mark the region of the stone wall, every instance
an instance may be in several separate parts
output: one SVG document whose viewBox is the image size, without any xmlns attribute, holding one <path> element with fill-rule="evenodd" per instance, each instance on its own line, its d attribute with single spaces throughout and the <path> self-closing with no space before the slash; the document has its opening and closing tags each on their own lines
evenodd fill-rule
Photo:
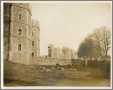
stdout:
<svg viewBox="0 0 113 90">
<path fill-rule="evenodd" d="M 45 57 L 47 58 L 41 57 L 36 58 L 34 61 L 33 59 L 33 64 L 40 65 L 57 65 L 55 64 L 64 65 L 68 65 L 72 64 L 72 63 L 71 59 L 61 59 L 53 58 Z"/>
</svg>

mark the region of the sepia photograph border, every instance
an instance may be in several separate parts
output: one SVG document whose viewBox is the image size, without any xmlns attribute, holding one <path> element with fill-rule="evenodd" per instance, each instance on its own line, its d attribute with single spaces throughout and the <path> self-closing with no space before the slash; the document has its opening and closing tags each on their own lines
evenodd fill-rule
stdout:
<svg viewBox="0 0 113 90">
<path fill-rule="evenodd" d="M 21 86 L 23 87 L 19 86 L 15 87 L 10 86 L 12 87 L 6 86 L 8 87 L 4 86 L 4 79 L 3 81 L 4 75 L 4 71 L 3 73 L 4 69 L 3 66 L 4 68 L 3 54 L 4 50 L 2 49 L 4 48 L 3 43 L 4 39 L 3 34 L 4 33 L 3 30 L 3 25 L 4 27 L 3 23 L 4 19 L 3 18 L 3 4 L 6 3 L 49 3 L 47 2 L 52 3 L 57 3 L 55 2 L 65 3 L 71 3 L 69 2 L 73 3 L 71 2 L 76 3 L 76 2 L 81 3 L 81 2 L 88 3 L 92 2 L 103 3 L 101 2 L 110 3 L 108 2 L 112 3 L 112 1 L 1 1 L 1 88 L 4 89 L 112 89 L 112 59 L 111 61 L 111 68 L 110 66 L 111 70 L 111 74 L 110 72 L 111 78 L 110 83 L 110 87 L 93 87 L 79 86 L 80 87 L 74 86 L 76 87 L 72 86 L 74 87 L 68 86 Z M 112 39 L 111 42 L 112 44 Z M 112 58 L 112 56 L 110 57 Z"/>
</svg>

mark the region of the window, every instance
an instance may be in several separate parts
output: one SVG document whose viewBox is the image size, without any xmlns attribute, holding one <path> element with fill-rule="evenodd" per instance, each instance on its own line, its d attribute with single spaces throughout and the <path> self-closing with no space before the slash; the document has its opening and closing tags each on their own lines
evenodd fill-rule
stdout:
<svg viewBox="0 0 113 90">
<path fill-rule="evenodd" d="M 32 51 L 32 57 L 34 57 L 34 53 Z"/>
<path fill-rule="evenodd" d="M 18 51 L 21 51 L 21 44 L 19 44 L 18 47 Z"/>
<path fill-rule="evenodd" d="M 19 14 L 19 21 L 21 18 L 21 14 Z"/>
<path fill-rule="evenodd" d="M 22 31 L 20 28 L 18 31 L 19 36 L 20 34 L 21 36 Z"/>
<path fill-rule="evenodd" d="M 32 46 L 34 46 L 34 41 L 32 41 Z"/>
</svg>

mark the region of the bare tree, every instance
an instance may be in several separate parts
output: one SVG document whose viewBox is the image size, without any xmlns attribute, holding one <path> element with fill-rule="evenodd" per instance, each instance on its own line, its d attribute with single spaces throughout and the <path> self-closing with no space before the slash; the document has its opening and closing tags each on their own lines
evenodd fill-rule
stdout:
<svg viewBox="0 0 113 90">
<path fill-rule="evenodd" d="M 78 56 L 80 57 L 95 58 L 95 59 L 99 57 L 107 57 L 108 55 L 109 50 L 111 46 L 111 32 L 108 28 L 103 26 L 104 27 L 101 27 L 95 30 L 94 33 L 91 34 L 87 36 L 84 40 L 80 45 L 78 51 Z"/>
<path fill-rule="evenodd" d="M 97 48 L 98 52 L 101 52 L 99 53 L 100 55 L 101 56 L 108 56 L 108 52 L 111 47 L 111 33 L 110 29 L 106 28 L 108 27 L 102 26 L 104 27 L 101 27 L 95 30 L 94 34 L 93 35 L 95 40 L 97 44 Z"/>
</svg>

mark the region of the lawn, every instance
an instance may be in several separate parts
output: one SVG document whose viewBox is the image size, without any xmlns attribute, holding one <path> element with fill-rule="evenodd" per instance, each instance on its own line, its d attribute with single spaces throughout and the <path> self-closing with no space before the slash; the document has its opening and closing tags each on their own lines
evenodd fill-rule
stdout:
<svg viewBox="0 0 113 90">
<path fill-rule="evenodd" d="M 25 79 L 16 79 L 18 80 L 14 79 L 15 80 L 9 79 L 5 79 L 5 86 L 110 86 L 110 79 L 105 78 L 104 79 L 103 74 L 99 69 L 93 68 L 85 68 L 81 70 L 82 69 L 72 68 L 64 68 L 60 70 L 54 69 L 47 69 L 47 68 L 42 70 L 38 69 L 34 71 L 36 71 L 35 73 L 33 70 L 29 72 L 33 72 L 31 73 L 27 73 L 27 75 L 23 75 L 23 78 Z M 21 75 L 20 73 L 19 76 Z M 23 71 L 22 72 L 23 74 Z"/>
</svg>

